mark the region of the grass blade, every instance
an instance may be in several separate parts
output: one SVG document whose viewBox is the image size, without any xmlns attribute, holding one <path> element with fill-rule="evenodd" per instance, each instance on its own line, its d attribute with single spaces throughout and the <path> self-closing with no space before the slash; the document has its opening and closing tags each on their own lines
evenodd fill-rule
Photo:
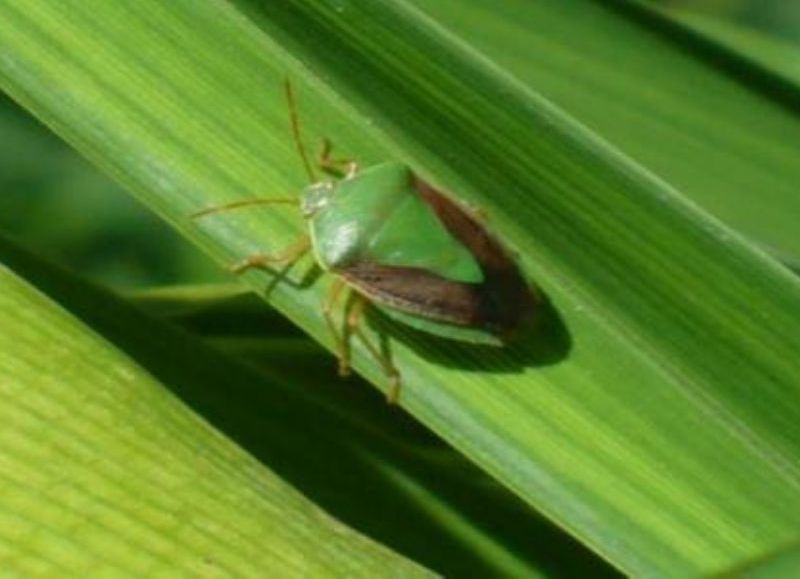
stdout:
<svg viewBox="0 0 800 579">
<path fill-rule="evenodd" d="M 21 575 L 75 576 L 90 570 L 92 574 L 150 575 L 158 571 L 199 576 L 223 575 L 336 576 L 432 576 L 423 569 L 336 522 L 191 412 L 141 367 L 3 265 L 0 270 L 0 368 L 3 403 L 0 409 L 0 445 L 2 449 L 0 511 L 4 571 Z M 61 292 L 77 288 L 52 277 L 50 283 Z M 10 251 L 3 240 L 3 262 L 9 261 Z"/>
<path fill-rule="evenodd" d="M 638 3 L 627 0 L 598 1 L 510 0 L 499 5 L 491 0 L 477 0 L 466 5 L 456 0 L 433 0 L 414 3 L 539 94 L 558 105 L 629 156 L 726 223 L 787 260 L 800 257 L 800 236 L 795 222 L 800 209 L 795 183 L 800 182 L 800 164 L 793 161 L 800 155 L 800 91 L 796 82 L 777 79 L 770 69 L 751 62 L 711 36 L 703 38 Z"/>
<path fill-rule="evenodd" d="M 127 356 L 208 423 L 340 521 L 446 576 L 548 576 L 565 573 L 578 576 L 617 577 L 608 565 L 553 526 L 408 417 L 389 408 L 378 394 L 367 389 L 365 383 L 339 382 L 330 375 L 331 359 L 318 345 L 297 333 L 275 333 L 288 325 L 258 299 L 227 287 L 165 289 L 140 293 L 137 304 L 204 334 L 211 343 L 259 370 L 255 372 L 171 325 L 143 315 L 137 308 L 30 255 L 0 237 L 0 261 L 26 279 Z M 74 469 L 71 456 L 52 463 L 60 471 Z M 352 564 L 362 573 L 370 568 L 353 557 Z M 392 572 L 394 562 L 383 562 L 383 572 Z M 228 321 L 245 319 L 250 322 L 232 327 Z M 114 454 L 122 462 L 127 456 Z"/>
</svg>

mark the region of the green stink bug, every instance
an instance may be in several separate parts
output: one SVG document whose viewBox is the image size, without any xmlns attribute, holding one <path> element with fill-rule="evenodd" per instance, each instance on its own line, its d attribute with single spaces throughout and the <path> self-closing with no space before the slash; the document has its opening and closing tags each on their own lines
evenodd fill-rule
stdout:
<svg viewBox="0 0 800 579">
<path fill-rule="evenodd" d="M 503 346 L 538 308 L 538 291 L 527 284 L 509 251 L 483 226 L 473 212 L 430 185 L 402 162 L 387 162 L 362 170 L 353 161 L 332 159 L 330 142 L 325 138 L 317 167 L 331 178 L 318 181 L 302 143 L 297 113 L 291 83 L 285 84 L 293 138 L 311 183 L 298 198 L 249 199 L 196 212 L 194 218 L 246 206 L 286 203 L 298 206 L 308 224 L 308 232 L 280 253 L 256 254 L 230 267 L 238 273 L 250 268 L 292 264 L 311 250 L 318 267 L 335 277 L 322 311 L 336 343 L 341 375 L 349 373 L 349 337 L 354 333 L 383 368 L 391 382 L 387 396 L 390 402 L 397 401 L 401 377 L 389 359 L 368 339 L 360 327 L 364 306 L 370 304 L 392 319 L 431 334 L 472 344 Z M 345 332 L 338 332 L 332 313 L 344 289 L 349 289 L 355 300 L 345 319 Z"/>
</svg>

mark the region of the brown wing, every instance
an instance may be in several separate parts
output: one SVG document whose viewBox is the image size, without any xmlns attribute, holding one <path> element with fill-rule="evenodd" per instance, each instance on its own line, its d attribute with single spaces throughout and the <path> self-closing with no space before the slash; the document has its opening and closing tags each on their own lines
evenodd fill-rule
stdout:
<svg viewBox="0 0 800 579">
<path fill-rule="evenodd" d="M 468 249 L 478 262 L 484 271 L 501 271 L 518 273 L 516 264 L 502 244 L 489 234 L 486 228 L 461 205 L 450 198 L 417 175 L 413 175 L 413 184 L 420 196 L 431 208 L 448 231 L 463 245 Z"/>
<path fill-rule="evenodd" d="M 539 296 L 537 291 L 527 283 L 507 249 L 472 215 L 460 205 L 415 174 L 413 183 L 418 193 L 433 210 L 442 223 L 455 238 L 470 251 L 478 263 L 484 275 L 484 280 L 477 290 L 480 296 L 480 325 L 499 335 L 510 335 L 536 313 Z"/>
<path fill-rule="evenodd" d="M 508 251 L 465 209 L 416 175 L 413 184 L 424 201 L 428 203 L 444 226 L 476 259 L 484 275 L 484 280 L 479 284 L 468 284 L 447 279 L 423 269 L 382 265 L 368 262 L 355 263 L 336 271 L 355 289 L 377 303 L 423 317 L 457 325 L 483 328 L 505 339 L 515 333 L 535 311 L 539 299 L 536 291 L 528 285 Z"/>
<path fill-rule="evenodd" d="M 341 270 L 337 271 L 350 285 L 373 301 L 403 311 L 436 320 L 463 326 L 478 327 L 483 326 L 482 302 L 479 285 L 453 281 L 419 268 L 390 266 L 368 263 L 358 263 Z"/>
</svg>

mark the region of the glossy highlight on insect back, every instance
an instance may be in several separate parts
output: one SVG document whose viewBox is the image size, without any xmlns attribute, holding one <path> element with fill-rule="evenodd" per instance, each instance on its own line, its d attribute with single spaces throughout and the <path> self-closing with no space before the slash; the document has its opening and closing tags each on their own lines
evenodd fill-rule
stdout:
<svg viewBox="0 0 800 579">
<path fill-rule="evenodd" d="M 308 224 L 308 232 L 282 252 L 253 255 L 233 267 L 234 271 L 292 263 L 310 250 L 320 268 L 335 277 L 321 310 L 336 342 L 341 374 L 349 372 L 351 335 L 359 338 L 390 379 L 389 401 L 397 400 L 401 377 L 390 359 L 367 337 L 362 328 L 364 307 L 371 305 L 398 322 L 439 337 L 475 344 L 502 346 L 533 318 L 539 302 L 538 292 L 527 283 L 509 251 L 466 206 L 441 192 L 401 162 L 387 162 L 361 170 L 354 161 L 332 159 L 330 142 L 325 140 L 316 166 L 328 177 L 319 181 L 303 148 L 291 84 L 286 84 L 292 132 L 303 164 L 312 182 L 297 199 L 285 198 L 247 200 L 205 210 L 197 216 L 245 206 L 290 203 L 299 207 Z M 334 318 L 335 307 L 345 290 L 349 290 L 354 300 L 340 331 Z"/>
</svg>

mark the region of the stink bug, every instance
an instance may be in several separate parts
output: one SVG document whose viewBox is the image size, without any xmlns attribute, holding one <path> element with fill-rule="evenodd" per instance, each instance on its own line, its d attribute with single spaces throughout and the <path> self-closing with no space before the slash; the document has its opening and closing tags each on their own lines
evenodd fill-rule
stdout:
<svg viewBox="0 0 800 579">
<path fill-rule="evenodd" d="M 199 217 L 239 207 L 285 203 L 299 206 L 309 230 L 285 250 L 276 253 L 253 255 L 229 268 L 237 273 L 253 267 L 289 266 L 311 250 L 319 268 L 335 277 L 322 309 L 337 348 L 340 374 L 347 375 L 350 366 L 349 339 L 354 332 L 381 366 L 391 381 L 387 396 L 390 402 L 397 401 L 401 376 L 387 356 L 367 338 L 360 326 L 365 305 L 370 304 L 392 319 L 437 336 L 480 345 L 503 346 L 535 312 L 540 301 L 537 290 L 527 284 L 509 251 L 484 227 L 474 213 L 432 186 L 401 162 L 387 162 L 362 170 L 353 161 L 332 159 L 330 142 L 325 138 L 317 167 L 329 177 L 318 181 L 302 143 L 296 106 L 291 85 L 287 80 L 285 87 L 293 138 L 311 183 L 298 198 L 274 198 L 245 200 L 203 210 L 192 217 Z M 332 311 L 346 288 L 355 300 L 346 316 L 343 333 L 338 332 Z"/>
</svg>

